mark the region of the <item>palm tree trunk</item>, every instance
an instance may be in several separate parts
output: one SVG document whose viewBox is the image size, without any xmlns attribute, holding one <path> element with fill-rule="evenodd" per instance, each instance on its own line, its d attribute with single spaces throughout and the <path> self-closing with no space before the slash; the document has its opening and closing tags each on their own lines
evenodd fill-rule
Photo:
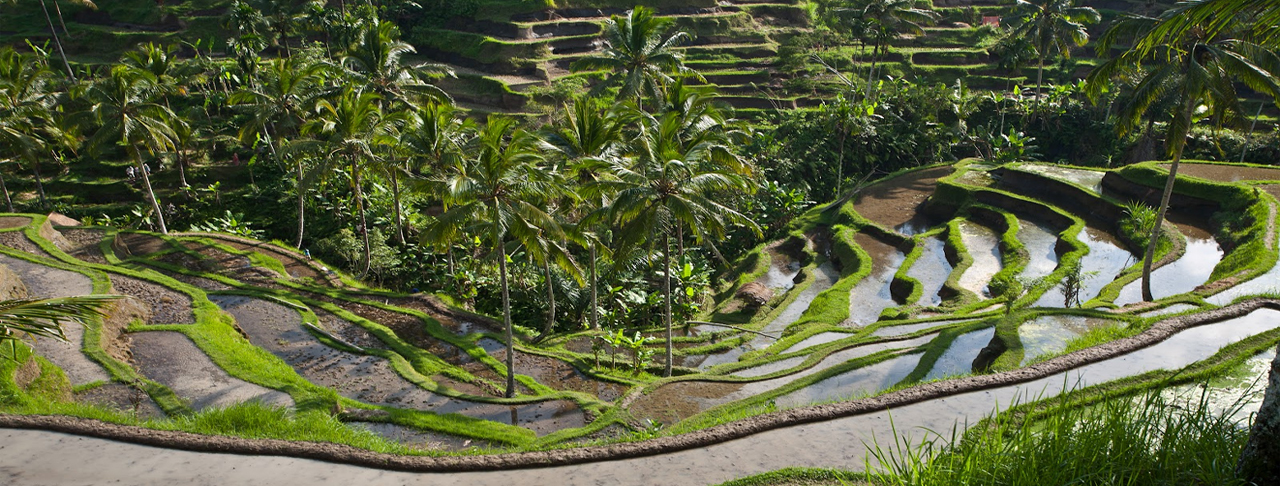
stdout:
<svg viewBox="0 0 1280 486">
<path fill-rule="evenodd" d="M 1156 247 L 1172 194 L 1182 153 L 1183 144 L 1176 141 L 1171 141 L 1175 144 L 1175 151 L 1158 210 L 1154 226 L 1151 233 L 1144 257 L 1142 279 L 1142 293 L 1144 302 L 1154 300 L 1150 285 L 1150 279 Z M 1186 107 L 1185 117 L 1190 118 L 1190 108 Z"/>
<path fill-rule="evenodd" d="M 363 264 L 364 268 L 361 275 L 361 279 L 365 278 L 371 269 L 371 248 L 369 238 L 369 230 L 365 213 L 361 187 L 361 180 L 359 172 L 353 158 L 351 166 L 353 177 L 354 195 L 355 193 L 357 211 L 359 214 L 360 227 L 364 248 L 364 260 Z"/>
<path fill-rule="evenodd" d="M 14 213 L 15 211 L 9 192 L 3 178 L 2 172 L 0 172 L 0 189 L 3 193 L 5 201 L 7 208 L 7 212 Z"/>
<path fill-rule="evenodd" d="M 33 157 L 32 162 L 32 167 L 35 179 L 39 200 L 43 208 L 47 209 L 49 207 L 45 191 L 43 187 L 42 178 L 39 168 L 39 159 Z"/>
<path fill-rule="evenodd" d="M 549 335 L 553 332 L 555 324 L 556 306 L 553 277 L 549 258 L 544 264 L 544 270 L 547 287 L 548 301 L 548 312 L 547 321 L 544 327 L 543 334 L 545 336 Z"/>
<path fill-rule="evenodd" d="M 45 0 L 40 0 L 41 6 L 45 17 L 49 27 L 50 32 L 66 69 L 68 76 L 73 83 L 77 81 L 67 58 L 59 37 L 52 22 Z"/>
<path fill-rule="evenodd" d="M 1044 57 L 1042 53 L 1038 59 L 1037 82 L 1036 89 L 1036 93 L 1035 100 L 1038 104 L 1041 98 L 1042 81 L 1043 75 Z"/>
<path fill-rule="evenodd" d="M 1258 110 L 1253 120 L 1250 128 L 1246 135 L 1246 139 L 1241 149 L 1240 163 L 1244 163 L 1246 152 L 1257 124 L 1258 120 L 1265 105 L 1265 102 L 1260 102 Z"/>
<path fill-rule="evenodd" d="M 295 247 L 301 249 L 305 227 L 305 201 L 303 183 L 304 178 L 302 161 L 300 157 L 296 161 L 296 168 L 298 180 L 296 189 L 298 198 L 298 225 L 297 238 L 295 243 Z"/>
<path fill-rule="evenodd" d="M 589 319 L 591 328 L 599 331 L 600 327 L 598 320 L 598 291 L 597 268 L 597 250 L 594 242 L 589 245 L 590 271 L 590 295 L 591 301 Z M 2 181 L 0 181 L 0 187 L 2 187 Z"/>
<path fill-rule="evenodd" d="M 666 338 L 666 360 L 664 372 L 664 377 L 670 377 L 672 373 L 673 363 L 673 349 L 671 287 L 670 250 L 670 236 L 669 232 L 664 232 L 663 238 L 664 246 L 663 256 L 664 274 L 664 319 Z"/>
<path fill-rule="evenodd" d="M 837 174 L 837 183 L 834 198 L 840 198 L 843 179 L 843 162 L 846 137 L 846 131 L 843 123 L 839 123 L 838 128 L 840 131 L 840 137 L 838 153 Z"/>
<path fill-rule="evenodd" d="M 142 176 L 148 198 L 162 234 L 168 233 L 161 207 L 152 187 L 149 177 L 148 171 L 144 165 L 139 152 L 136 146 L 126 142 L 126 145 L 135 162 L 135 167 L 138 172 Z"/>
<path fill-rule="evenodd" d="M 506 357 L 507 379 L 505 396 L 509 398 L 514 397 L 515 390 L 514 349 L 514 339 L 509 297 L 509 289 L 505 247 L 503 239 L 500 235 L 497 242 L 499 253 L 500 281 L 502 293 L 503 316 L 504 322 L 506 345 Z"/>
<path fill-rule="evenodd" d="M 394 210 L 394 216 L 396 231 L 397 244 L 404 246 L 405 240 L 401 211 L 400 192 L 398 184 L 398 172 L 392 167 L 391 174 L 391 179 L 393 192 Z"/>
</svg>

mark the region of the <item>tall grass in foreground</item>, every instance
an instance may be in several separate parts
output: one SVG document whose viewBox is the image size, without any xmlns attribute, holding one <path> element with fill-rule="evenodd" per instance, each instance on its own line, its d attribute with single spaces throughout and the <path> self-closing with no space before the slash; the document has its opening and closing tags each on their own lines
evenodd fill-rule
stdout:
<svg viewBox="0 0 1280 486">
<path fill-rule="evenodd" d="M 1051 414 L 1034 422 L 1027 422 L 1011 413 L 1000 414 L 963 433 L 954 430 L 949 437 L 938 435 L 922 444 L 909 444 L 895 436 L 895 444 L 887 449 L 873 444 L 866 466 L 868 481 L 877 485 L 1222 485 L 1247 484 L 1235 476 L 1234 469 L 1248 433 L 1246 428 L 1230 419 L 1232 410 L 1220 416 L 1211 409 L 1206 396 L 1190 403 L 1165 399 L 1156 391 L 1139 398 L 1116 398 L 1091 407 L 1075 407 Z"/>
</svg>

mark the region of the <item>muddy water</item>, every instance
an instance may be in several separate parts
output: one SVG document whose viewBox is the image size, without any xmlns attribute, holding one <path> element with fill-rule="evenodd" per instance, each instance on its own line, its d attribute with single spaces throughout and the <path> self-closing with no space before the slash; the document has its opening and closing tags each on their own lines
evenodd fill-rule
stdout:
<svg viewBox="0 0 1280 486">
<path fill-rule="evenodd" d="M 585 418 L 576 405 L 567 401 L 550 401 L 512 407 L 458 399 L 436 394 L 421 388 L 396 373 L 384 358 L 348 353 L 326 346 L 302 328 L 301 317 L 293 310 L 281 305 L 263 300 L 237 296 L 215 296 L 209 298 L 237 319 L 237 323 L 248 335 L 252 343 L 276 355 L 289 364 L 302 376 L 312 383 L 334 389 L 346 397 L 366 403 L 427 411 L 441 414 L 452 413 L 525 427 L 543 435 L 564 428 L 579 427 L 585 424 Z"/>
<path fill-rule="evenodd" d="M 864 326 L 877 321 L 883 310 L 897 305 L 891 294 L 891 283 L 905 256 L 901 251 L 875 238 L 860 234 L 856 237 L 856 241 L 872 258 L 872 271 L 854 286 L 850 293 L 849 318 L 844 322 L 844 326 Z M 800 349 L 794 347 L 790 350 Z"/>
<path fill-rule="evenodd" d="M 823 332 L 805 339 L 795 344 L 780 352 L 779 354 L 791 353 L 801 351 L 810 347 L 828 343 L 853 336 L 853 333 L 835 332 Z"/>
<path fill-rule="evenodd" d="M 771 263 L 766 274 L 757 281 L 769 288 L 786 290 L 792 288 L 795 284 L 794 280 L 798 275 L 801 268 L 800 262 L 791 260 L 777 252 L 770 252 Z"/>
<path fill-rule="evenodd" d="M 747 377 L 757 377 L 766 375 L 795 367 L 802 363 L 808 357 L 804 355 L 784 359 L 745 369 L 732 373 L 732 376 Z"/>
<path fill-rule="evenodd" d="M 1163 308 L 1139 314 L 1140 317 L 1148 318 L 1151 317 L 1175 314 L 1190 310 L 1196 309 L 1197 306 L 1189 304 L 1175 304 Z"/>
<path fill-rule="evenodd" d="M 1086 302 L 1093 298 L 1122 271 L 1134 263 L 1137 259 L 1130 253 L 1110 234 L 1092 227 L 1087 227 L 1076 237 L 1088 247 L 1088 253 L 1081 258 L 1081 268 L 1085 273 L 1079 294 L 1080 302 Z M 1060 284 L 1045 292 L 1035 305 L 1042 307 L 1064 307 L 1064 300 Z"/>
<path fill-rule="evenodd" d="M 818 294 L 832 286 L 839 278 L 840 274 L 830 262 L 826 262 L 814 268 L 814 281 L 797 296 L 788 307 L 783 310 L 775 319 L 764 327 L 761 332 L 775 336 L 797 321 Z M 706 369 L 719 364 L 735 362 L 745 353 L 753 349 L 761 349 L 772 344 L 775 340 L 769 337 L 759 336 L 744 345 L 724 353 L 709 356 L 699 365 L 699 369 Z"/>
<path fill-rule="evenodd" d="M 1021 364 L 1025 366 L 1040 356 L 1065 350 L 1068 343 L 1073 339 L 1081 336 L 1093 329 L 1109 326 L 1123 325 L 1122 322 L 1112 320 L 1079 316 L 1061 315 L 1046 315 L 1022 324 L 1018 327 L 1018 333 L 1024 352 Z"/>
<path fill-rule="evenodd" d="M 419 430 L 397 424 L 373 422 L 351 422 L 346 425 L 353 429 L 367 431 L 394 442 L 419 449 L 430 450 L 461 450 L 472 446 L 485 447 L 490 444 L 449 435 Z"/>
<path fill-rule="evenodd" d="M 923 381 L 928 381 L 972 373 L 973 363 L 980 351 L 990 343 L 995 334 L 995 327 L 972 331 L 956 337 L 946 351 L 940 356 Z"/>
<path fill-rule="evenodd" d="M 1095 193 L 1101 194 L 1102 182 L 1105 172 L 1091 170 L 1070 168 L 1044 164 L 1021 164 L 1017 168 L 1050 178 L 1078 185 Z"/>
<path fill-rule="evenodd" d="M 1190 291 L 1207 281 L 1216 265 L 1222 260 L 1223 252 L 1211 235 L 1202 231 L 1190 231 L 1185 227 L 1179 227 L 1187 236 L 1187 245 L 1185 254 L 1177 260 L 1153 271 L 1151 277 L 1151 287 L 1153 298 L 1158 299 Z M 1124 286 L 1114 303 L 1121 306 L 1131 303 L 1142 301 L 1141 279 Z"/>
<path fill-rule="evenodd" d="M 967 322 L 971 322 L 975 319 L 962 319 L 964 320 L 942 321 L 932 321 L 913 324 L 881 327 L 872 332 L 871 336 L 885 337 L 905 335 L 941 326 L 953 325 Z"/>
<path fill-rule="evenodd" d="M 1001 253 L 998 247 L 999 239 L 995 232 L 990 228 L 966 220 L 960 222 L 961 239 L 973 261 L 972 265 L 962 274 L 958 282 L 959 286 L 981 296 L 988 296 L 987 285 L 991 279 L 1002 267 Z"/>
<path fill-rule="evenodd" d="M 1247 359 L 1238 371 L 1206 383 L 1195 383 L 1164 389 L 1161 393 L 1165 399 L 1184 404 L 1185 409 L 1197 407 L 1202 399 L 1213 413 L 1218 416 L 1226 416 L 1236 423 L 1249 424 L 1252 416 L 1258 412 L 1265 394 L 1270 366 L 1275 358 L 1275 350 L 1271 349 Z"/>
<path fill-rule="evenodd" d="M 907 271 L 907 275 L 920 281 L 923 287 L 923 292 L 918 303 L 925 306 L 934 306 L 940 304 L 942 300 L 938 294 L 953 268 L 946 258 L 943 240 L 937 236 L 924 238 L 921 242 L 922 254 Z"/>
<path fill-rule="evenodd" d="M 1058 241 L 1058 234 L 1045 225 L 1025 220 L 1019 220 L 1019 230 L 1016 237 L 1023 245 L 1029 256 L 1027 264 L 1022 273 L 1023 278 L 1033 279 L 1046 276 L 1056 269 L 1059 259 L 1055 249 Z"/>
<path fill-rule="evenodd" d="M 774 390 L 796 380 L 806 377 L 851 360 L 887 350 L 906 350 L 926 344 L 935 336 L 925 336 L 911 340 L 863 345 L 832 353 L 812 367 L 789 375 L 771 379 L 746 383 L 729 383 L 698 381 L 676 382 L 652 391 L 632 404 L 632 413 L 643 415 L 642 410 L 657 408 L 667 424 L 687 418 L 716 406 L 744 399 Z M 772 363 L 759 368 L 782 366 L 777 363 Z M 757 377 L 780 370 L 773 369 L 766 373 L 758 373 Z M 823 382 L 827 382 L 840 377 L 834 377 Z"/>
<path fill-rule="evenodd" d="M 0 441 L 10 446 L 0 458 L 0 476 L 13 485 L 122 482 L 127 483 L 208 485 L 238 483 L 284 482 L 342 485 L 398 482 L 448 485 L 505 486 L 520 484 L 592 485 L 711 484 L 787 467 L 862 468 L 867 443 L 893 441 L 893 429 L 913 442 L 930 435 L 925 430 L 944 431 L 974 423 L 997 408 L 1006 409 L 1011 402 L 1058 395 L 1065 389 L 1096 384 L 1161 368 L 1177 368 L 1208 357 L 1225 344 L 1280 326 L 1280 311 L 1261 310 L 1244 317 L 1183 331 L 1163 342 L 1127 355 L 1017 385 L 962 394 L 879 412 L 768 431 L 732 441 L 669 454 L 559 467 L 465 473 L 404 473 L 275 456 L 236 456 L 236 468 L 225 467 L 228 456 L 149 447 L 100 439 L 33 430 L 0 429 Z M 66 457 L 76 457 L 76 468 L 66 468 Z"/>
<path fill-rule="evenodd" d="M 1225 305 L 1242 296 L 1265 293 L 1280 293 L 1280 262 L 1265 273 L 1248 281 L 1239 284 L 1206 299 L 1210 303 L 1217 305 Z"/>
<path fill-rule="evenodd" d="M 923 215 L 916 215 L 907 221 L 894 227 L 895 231 L 907 236 L 914 236 L 925 232 L 936 225 L 931 219 Z"/>
<path fill-rule="evenodd" d="M 916 368 L 922 354 L 916 353 L 899 356 L 879 363 L 849 371 L 840 375 L 823 380 L 801 389 L 777 398 L 775 402 L 779 407 L 790 408 L 874 394 L 890 387 L 902 380 Z"/>
</svg>

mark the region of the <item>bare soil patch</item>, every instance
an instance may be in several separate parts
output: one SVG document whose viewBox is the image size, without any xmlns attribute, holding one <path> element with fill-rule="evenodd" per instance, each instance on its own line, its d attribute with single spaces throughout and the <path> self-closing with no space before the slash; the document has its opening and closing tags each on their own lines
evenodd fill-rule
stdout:
<svg viewBox="0 0 1280 486">
<path fill-rule="evenodd" d="M 1222 182 L 1259 181 L 1280 181 L 1280 169 L 1210 164 L 1188 164 L 1179 164 L 1179 174 Z M 1169 164 L 1160 164 L 1161 168 L 1167 171 L 1172 166 Z"/>
<path fill-rule="evenodd" d="M 105 232 L 101 230 L 76 228 L 68 228 L 60 230 L 64 238 L 60 241 L 54 240 L 61 250 L 70 255 L 83 261 L 100 264 L 109 264 L 102 252 L 99 244 L 105 236 Z"/>
<path fill-rule="evenodd" d="M 33 242 L 21 231 L 13 231 L 9 232 L 0 232 L 0 244 L 23 252 L 50 258 L 52 257 Z"/>
<path fill-rule="evenodd" d="M 672 424 L 690 417 L 704 410 L 702 402 L 723 397 L 741 389 L 743 385 L 739 383 L 707 382 L 679 382 L 660 387 L 651 391 L 630 404 L 629 409 L 636 419 L 648 419 L 665 424 Z"/>
<path fill-rule="evenodd" d="M 577 391 L 597 396 L 602 400 L 612 402 L 621 397 L 628 387 L 617 383 L 595 380 L 590 378 L 570 364 L 558 359 L 517 351 L 514 360 L 516 373 L 532 377 L 540 383 L 555 389 Z M 499 361 L 505 363 L 506 353 L 505 348 L 490 354 Z"/>
<path fill-rule="evenodd" d="M 117 255 L 122 258 L 127 258 L 135 256 L 144 256 L 173 249 L 167 242 L 160 238 L 155 236 L 136 233 L 119 233 L 114 246 L 116 251 L 124 255 Z"/>
<path fill-rule="evenodd" d="M 854 209 L 861 215 L 887 228 L 894 228 L 907 222 L 916 216 L 918 209 L 935 190 L 937 181 L 953 172 L 953 167 L 947 166 L 913 172 L 881 182 L 863 189 L 854 201 Z"/>
<path fill-rule="evenodd" d="M 303 256 L 284 250 L 280 250 L 271 244 L 263 242 L 251 242 L 217 236 L 210 236 L 216 238 L 221 242 L 239 250 L 256 252 L 275 259 L 283 264 L 290 277 L 297 279 L 309 279 L 317 284 L 331 286 L 327 275 L 315 268 L 312 263 Z"/>
<path fill-rule="evenodd" d="M 131 337 L 134 363 L 141 374 L 168 387 L 197 410 L 213 407 L 225 407 L 238 403 L 256 400 L 269 405 L 291 407 L 293 402 L 289 395 L 235 378 L 219 367 L 181 332 L 135 332 Z"/>
<path fill-rule="evenodd" d="M 86 403 L 134 415 L 140 419 L 159 419 L 167 416 L 162 410 L 143 390 L 119 383 L 109 383 L 104 385 L 95 387 L 86 391 L 75 394 L 75 400 L 82 403 Z"/>
<path fill-rule="evenodd" d="M 5 216 L 0 218 L 0 228 L 13 228 L 24 227 L 30 224 L 32 220 L 28 217 L 14 216 Z"/>
<path fill-rule="evenodd" d="M 195 320 L 192 308 L 192 300 L 190 296 L 161 285 L 121 275 L 111 274 L 110 278 L 114 292 L 120 293 L 131 296 L 147 304 L 151 310 L 150 317 L 146 322 L 150 324 L 194 324 Z"/>
</svg>

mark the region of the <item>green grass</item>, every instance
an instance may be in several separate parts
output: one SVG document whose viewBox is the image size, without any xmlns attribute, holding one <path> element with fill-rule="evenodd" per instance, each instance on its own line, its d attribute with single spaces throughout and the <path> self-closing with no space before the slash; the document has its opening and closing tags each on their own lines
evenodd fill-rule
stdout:
<svg viewBox="0 0 1280 486">
<path fill-rule="evenodd" d="M 1166 400 L 1155 392 L 1134 398 L 1115 398 L 1092 406 L 1063 409 L 1030 423 L 1015 414 L 1001 414 L 966 432 L 954 431 L 948 436 L 937 436 L 917 446 L 903 446 L 896 436 L 891 444 L 873 446 L 867 479 L 877 485 L 932 485 L 955 484 L 1011 485 L 1082 484 L 1244 484 L 1234 474 L 1235 461 L 1248 432 L 1229 420 L 1216 416 L 1205 399 L 1189 407 Z"/>
</svg>

